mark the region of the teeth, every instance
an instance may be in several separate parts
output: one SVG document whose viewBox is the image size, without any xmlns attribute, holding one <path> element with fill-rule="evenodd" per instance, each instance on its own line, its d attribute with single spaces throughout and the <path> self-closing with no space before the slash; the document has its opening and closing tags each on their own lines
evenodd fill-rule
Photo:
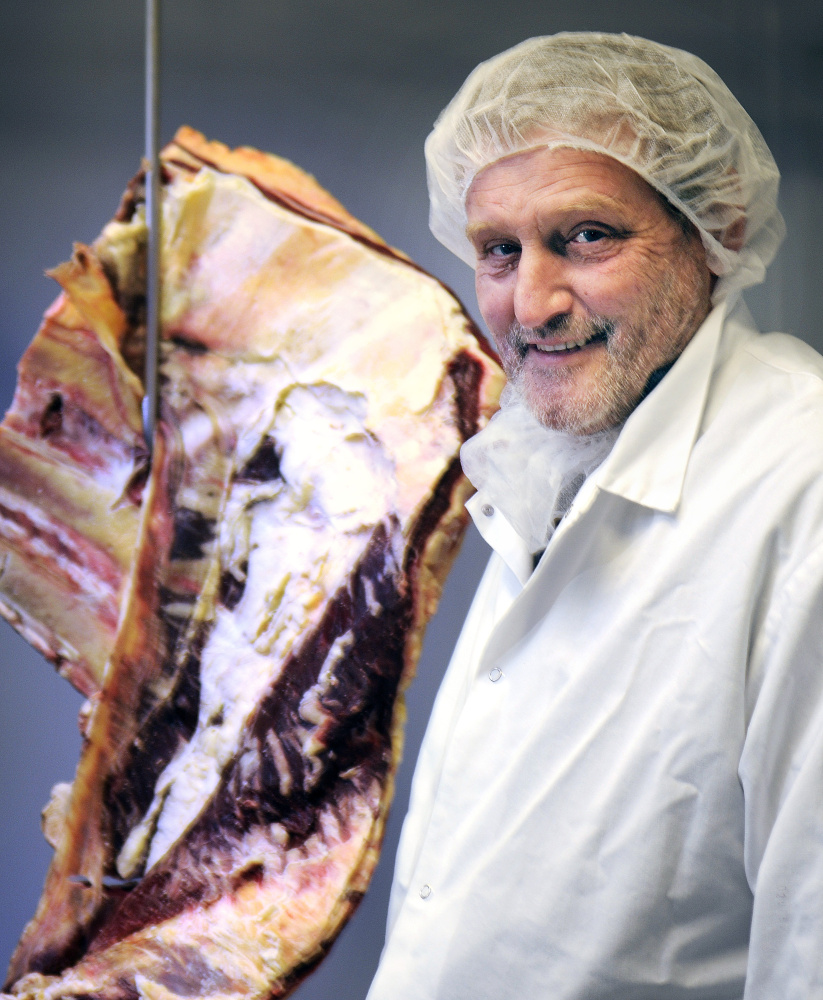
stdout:
<svg viewBox="0 0 823 1000">
<path fill-rule="evenodd" d="M 534 344 L 533 346 L 539 351 L 548 353 L 564 351 L 584 346 L 589 341 L 585 338 L 580 340 L 567 342 L 562 344 L 552 345 Z"/>
</svg>

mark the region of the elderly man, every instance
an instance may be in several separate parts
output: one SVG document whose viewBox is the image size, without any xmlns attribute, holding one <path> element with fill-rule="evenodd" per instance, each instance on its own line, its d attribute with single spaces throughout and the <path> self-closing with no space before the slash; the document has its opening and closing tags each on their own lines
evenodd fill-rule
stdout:
<svg viewBox="0 0 823 1000">
<path fill-rule="evenodd" d="M 433 232 L 476 269 L 477 298 L 510 380 L 502 411 L 463 451 L 464 467 L 479 491 L 468 506 L 478 528 L 494 550 L 439 694 L 420 756 L 397 862 L 386 946 L 369 1000 L 675 1000 L 805 1000 L 823 995 L 823 387 L 823 360 L 796 339 L 756 333 L 739 291 L 761 280 L 784 232 L 776 204 L 777 170 L 761 135 L 715 73 L 692 55 L 628 36 L 568 34 L 531 40 L 478 67 L 443 114 L 427 143 Z"/>
</svg>

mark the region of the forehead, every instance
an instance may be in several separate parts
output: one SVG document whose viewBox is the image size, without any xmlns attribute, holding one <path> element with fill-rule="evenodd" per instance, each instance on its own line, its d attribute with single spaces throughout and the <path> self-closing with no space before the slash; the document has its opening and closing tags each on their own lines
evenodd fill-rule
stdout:
<svg viewBox="0 0 823 1000">
<path fill-rule="evenodd" d="M 510 212 L 526 212 L 543 208 L 571 209 L 592 207 L 644 214 L 664 211 L 661 196 L 637 173 L 610 157 L 593 151 L 544 147 L 530 150 L 499 160 L 480 171 L 469 188 L 466 205 L 470 236 L 474 225 Z"/>
</svg>

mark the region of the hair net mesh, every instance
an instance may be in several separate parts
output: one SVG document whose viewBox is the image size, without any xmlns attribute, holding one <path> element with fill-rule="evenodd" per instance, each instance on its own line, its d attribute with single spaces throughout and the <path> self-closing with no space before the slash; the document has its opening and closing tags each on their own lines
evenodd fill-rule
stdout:
<svg viewBox="0 0 823 1000">
<path fill-rule="evenodd" d="M 633 169 L 696 225 L 704 243 L 710 268 L 721 277 L 714 299 L 761 281 L 784 235 L 785 225 L 777 207 L 778 168 L 758 128 L 715 72 L 691 53 L 625 34 L 565 33 L 530 39 L 479 65 L 438 119 L 426 143 L 432 233 L 449 249 L 474 267 L 475 256 L 466 234 L 466 196 L 478 171 L 504 157 L 536 147 L 572 147 L 604 153 Z"/>
</svg>

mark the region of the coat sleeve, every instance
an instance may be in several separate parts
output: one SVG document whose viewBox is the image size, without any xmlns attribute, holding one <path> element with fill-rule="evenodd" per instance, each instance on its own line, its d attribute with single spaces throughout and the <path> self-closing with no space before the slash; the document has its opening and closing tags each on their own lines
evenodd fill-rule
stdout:
<svg viewBox="0 0 823 1000">
<path fill-rule="evenodd" d="M 748 682 L 750 716 L 739 772 L 745 799 L 745 865 L 754 900 L 749 959 L 744 1000 L 802 1000 L 823 995 L 823 543 L 810 550 L 774 593 L 771 606 L 752 646 Z"/>
</svg>

